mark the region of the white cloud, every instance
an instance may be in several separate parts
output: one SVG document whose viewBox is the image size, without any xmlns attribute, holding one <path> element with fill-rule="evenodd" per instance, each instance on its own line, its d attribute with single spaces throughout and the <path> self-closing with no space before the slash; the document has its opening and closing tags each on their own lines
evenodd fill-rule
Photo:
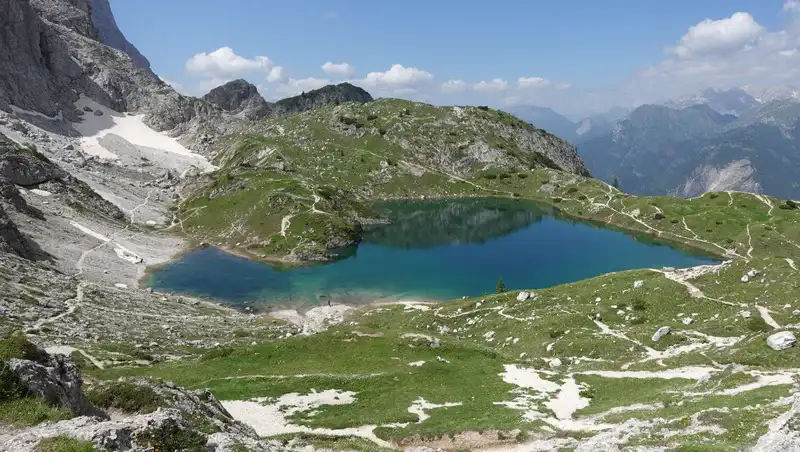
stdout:
<svg viewBox="0 0 800 452">
<path fill-rule="evenodd" d="M 458 93 L 463 92 L 469 89 L 469 85 L 462 80 L 448 80 L 440 86 L 441 91 L 445 93 Z"/>
<path fill-rule="evenodd" d="M 384 72 L 371 72 L 360 82 L 367 86 L 386 87 L 391 88 L 410 87 L 420 85 L 432 81 L 434 78 L 433 74 L 418 68 L 412 67 L 405 67 L 399 64 L 393 64 L 390 69 Z"/>
<path fill-rule="evenodd" d="M 705 21 L 690 28 L 675 47 L 670 49 L 673 56 L 658 63 L 638 70 L 631 79 L 618 86 L 615 92 L 619 103 L 627 102 L 630 106 L 661 101 L 707 88 L 724 89 L 747 86 L 756 90 L 770 87 L 796 85 L 800 75 L 800 17 L 794 13 L 785 27 L 775 31 L 768 31 L 756 23 L 748 13 L 737 13 L 729 18 L 718 21 Z M 609 96 L 600 94 L 610 103 Z"/>
<path fill-rule="evenodd" d="M 566 90 L 571 88 L 573 84 L 569 83 L 559 83 L 555 85 L 555 88 L 558 90 Z"/>
<path fill-rule="evenodd" d="M 783 9 L 785 11 L 800 11 L 800 0 L 786 0 L 784 4 Z"/>
<path fill-rule="evenodd" d="M 222 47 L 214 51 L 207 53 L 204 52 L 193 55 L 185 64 L 186 71 L 190 74 L 210 77 L 217 76 L 233 76 L 239 74 L 248 72 L 261 71 L 269 72 L 274 66 L 273 62 L 266 56 L 257 56 L 251 59 L 246 58 L 238 55 L 229 47 Z"/>
<path fill-rule="evenodd" d="M 740 50 L 754 42 L 760 36 L 765 33 L 765 29 L 748 13 L 738 11 L 728 18 L 717 20 L 707 19 L 690 28 L 675 46 L 667 49 L 668 53 L 673 53 L 681 58 L 687 58 L 711 54 L 723 54 Z"/>
<path fill-rule="evenodd" d="M 273 66 L 269 71 L 267 75 L 267 80 L 270 82 L 280 82 L 285 81 L 286 77 L 286 72 L 284 67 L 280 66 Z"/>
<path fill-rule="evenodd" d="M 517 80 L 517 86 L 522 89 L 533 89 L 542 88 L 550 85 L 550 81 L 546 79 L 539 77 L 522 77 Z"/>
<path fill-rule="evenodd" d="M 350 77 L 354 75 L 356 71 L 354 67 L 348 63 L 344 62 L 340 63 L 334 63 L 329 61 L 322 65 L 322 68 L 324 72 L 330 75 L 345 77 Z"/>
<path fill-rule="evenodd" d="M 476 91 L 488 92 L 493 91 L 503 91 L 508 88 L 508 84 L 504 79 L 496 78 L 489 81 L 481 81 L 473 85 L 472 89 Z"/>
</svg>

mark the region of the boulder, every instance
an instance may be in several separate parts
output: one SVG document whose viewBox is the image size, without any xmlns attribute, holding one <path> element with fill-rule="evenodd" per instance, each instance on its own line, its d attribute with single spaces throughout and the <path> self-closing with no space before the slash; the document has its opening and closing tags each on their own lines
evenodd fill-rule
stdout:
<svg viewBox="0 0 800 452">
<path fill-rule="evenodd" d="M 636 280 L 635 282 L 634 280 L 633 287 L 635 289 L 640 288 L 643 286 L 644 282 L 643 280 Z"/>
<path fill-rule="evenodd" d="M 42 351 L 38 362 L 20 359 L 11 359 L 8 363 L 9 370 L 27 390 L 31 395 L 43 398 L 53 405 L 67 408 L 77 415 L 86 415 L 107 418 L 105 414 L 93 406 L 85 397 L 82 391 L 83 380 L 78 368 L 69 358 L 62 355 L 50 355 Z"/>
<path fill-rule="evenodd" d="M 795 335 L 791 332 L 787 331 L 782 332 L 774 333 L 767 338 L 767 342 L 768 346 L 774 350 L 778 351 L 786 349 L 791 347 L 795 345 L 796 341 Z"/>
<path fill-rule="evenodd" d="M 517 301 L 524 301 L 530 298 L 530 293 L 526 291 L 521 291 L 516 298 Z"/>
<path fill-rule="evenodd" d="M 663 337 L 671 332 L 671 328 L 667 326 L 666 326 L 659 328 L 652 337 L 652 341 L 655 342 L 659 341 Z"/>
</svg>

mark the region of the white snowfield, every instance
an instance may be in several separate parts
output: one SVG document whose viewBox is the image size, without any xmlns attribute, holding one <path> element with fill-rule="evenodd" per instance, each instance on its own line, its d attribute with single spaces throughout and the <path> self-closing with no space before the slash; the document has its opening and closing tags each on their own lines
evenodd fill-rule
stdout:
<svg viewBox="0 0 800 452">
<path fill-rule="evenodd" d="M 75 104 L 77 110 L 87 106 L 92 110 L 84 114 L 81 122 L 72 123 L 73 128 L 82 135 L 81 146 L 84 152 L 102 159 L 118 160 L 124 157 L 121 153 L 130 151 L 125 146 L 118 144 L 111 146 L 106 137 L 118 137 L 134 147 L 133 151 L 139 154 L 156 162 L 162 167 L 175 169 L 182 172 L 193 166 L 205 172 L 217 169 L 203 156 L 195 153 L 185 147 L 174 138 L 154 130 L 144 124 L 144 115 L 133 115 L 117 112 L 101 105 L 82 94 L 80 98 Z M 102 112 L 97 117 L 94 112 Z"/>
</svg>

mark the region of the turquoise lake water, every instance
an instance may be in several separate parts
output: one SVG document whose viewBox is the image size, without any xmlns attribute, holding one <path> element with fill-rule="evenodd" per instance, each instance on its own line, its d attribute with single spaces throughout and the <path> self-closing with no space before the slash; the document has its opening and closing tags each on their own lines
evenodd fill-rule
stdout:
<svg viewBox="0 0 800 452">
<path fill-rule="evenodd" d="M 359 247 L 342 251 L 346 258 L 329 264 L 287 269 L 234 256 L 212 247 L 190 252 L 151 275 L 147 284 L 160 291 L 175 291 L 223 300 L 239 306 L 288 305 L 300 306 L 323 303 L 360 303 L 397 300 L 445 300 L 494 292 L 497 281 L 502 278 L 507 289 L 536 289 L 579 280 L 610 272 L 637 268 L 686 267 L 715 262 L 714 258 L 678 249 L 644 238 L 593 225 L 560 218 L 553 210 L 527 201 L 492 199 L 465 199 L 461 200 L 409 201 L 382 204 L 393 223 L 370 228 Z"/>
</svg>

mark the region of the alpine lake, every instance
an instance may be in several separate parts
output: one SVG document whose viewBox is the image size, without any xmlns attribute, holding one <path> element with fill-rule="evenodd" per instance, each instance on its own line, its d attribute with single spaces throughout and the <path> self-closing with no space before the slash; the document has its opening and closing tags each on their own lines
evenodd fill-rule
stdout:
<svg viewBox="0 0 800 452">
<path fill-rule="evenodd" d="M 378 205 L 392 219 L 390 224 L 368 227 L 359 246 L 341 251 L 342 258 L 330 263 L 298 267 L 280 266 L 242 258 L 215 248 L 196 249 L 158 269 L 147 277 L 144 284 L 158 291 L 183 293 L 219 300 L 240 307 L 266 308 L 284 306 L 300 308 L 321 304 L 360 304 L 397 301 L 439 301 L 493 293 L 500 278 L 508 290 L 543 288 L 584 279 L 611 272 L 640 268 L 687 267 L 718 262 L 715 258 L 656 241 L 651 238 L 629 234 L 597 225 L 572 220 L 559 216 L 557 210 L 528 201 L 492 198 L 384 202 Z"/>
</svg>

